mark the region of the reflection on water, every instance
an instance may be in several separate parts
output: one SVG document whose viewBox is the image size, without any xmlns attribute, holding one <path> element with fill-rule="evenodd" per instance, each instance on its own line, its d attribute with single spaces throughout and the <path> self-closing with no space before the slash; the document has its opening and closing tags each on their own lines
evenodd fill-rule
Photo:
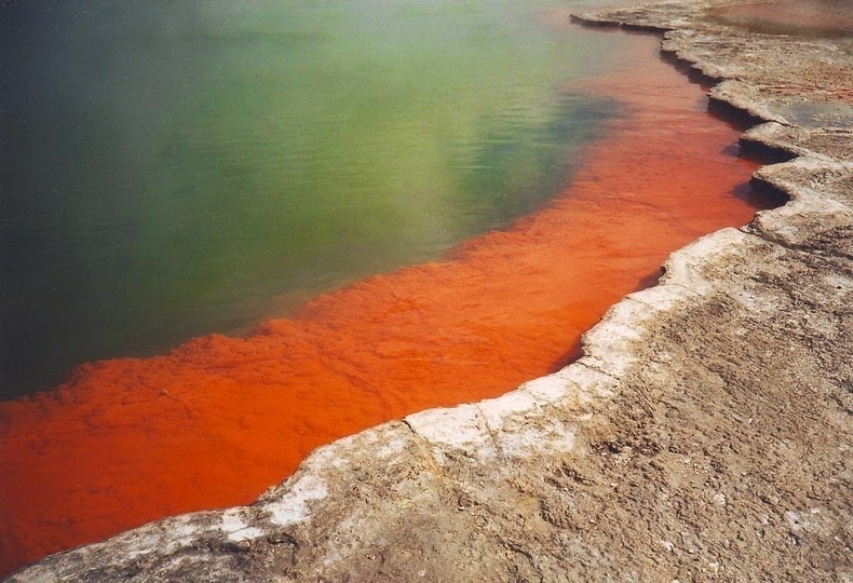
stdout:
<svg viewBox="0 0 853 583">
<path fill-rule="evenodd" d="M 30 0 L 3 7 L 0 136 L 0 398 L 52 384 L 78 362 L 112 356 L 153 354 L 203 332 L 242 332 L 265 316 L 290 311 L 307 298 L 358 277 L 436 256 L 453 244 L 530 211 L 553 194 L 556 185 L 572 170 L 575 152 L 613 108 L 607 101 L 562 94 L 561 83 L 608 61 L 608 41 L 590 33 L 558 34 L 540 22 L 548 0 L 463 1 L 388 0 L 311 2 L 293 0 L 144 2 Z"/>
<path fill-rule="evenodd" d="M 593 99 L 621 99 L 624 114 L 609 121 L 607 131 L 584 151 L 582 164 L 554 199 L 534 214 L 461 244 L 446 260 L 421 264 L 375 276 L 316 298 L 291 318 L 266 321 L 245 339 L 213 335 L 192 340 L 165 355 L 147 359 L 119 359 L 86 366 L 58 390 L 0 404 L 0 574 L 29 560 L 177 512 L 247 503 L 288 474 L 317 445 L 423 408 L 470 402 L 504 393 L 526 380 L 557 369 L 571 357 L 581 335 L 621 296 L 654 280 L 667 253 L 708 232 L 749 221 L 759 200 L 742 191 L 756 165 L 734 156 L 739 131 L 705 114 L 702 91 L 658 58 L 658 38 L 601 31 L 595 33 L 619 49 L 620 72 L 572 84 Z M 486 157 L 511 158 L 512 149 L 498 149 Z"/>
<path fill-rule="evenodd" d="M 849 0 L 784 0 L 780 2 L 766 2 L 713 8 L 709 12 L 715 19 L 757 32 L 777 34 L 788 34 L 805 36 L 850 38 L 853 34 L 853 2 Z"/>
</svg>

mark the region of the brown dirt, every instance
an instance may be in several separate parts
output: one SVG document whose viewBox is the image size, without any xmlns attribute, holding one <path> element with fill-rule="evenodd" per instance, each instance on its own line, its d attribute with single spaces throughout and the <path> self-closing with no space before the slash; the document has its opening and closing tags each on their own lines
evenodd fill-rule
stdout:
<svg viewBox="0 0 853 583">
<path fill-rule="evenodd" d="M 627 296 L 584 336 L 581 360 L 554 374 L 531 381 L 499 399 L 411 415 L 316 450 L 292 477 L 250 506 L 176 517 L 41 562 L 11 581 L 196 580 L 239 581 L 752 581 L 853 582 L 853 226 L 853 119 L 850 115 L 853 57 L 847 40 L 758 33 L 708 19 L 708 10 L 735 2 L 677 0 L 590 18 L 600 24 L 669 30 L 663 48 L 703 77 L 725 81 L 710 91 L 715 104 L 765 122 L 740 138 L 745 149 L 775 155 L 781 162 L 758 169 L 754 184 L 792 199 L 782 208 L 761 212 L 748 226 L 707 236 L 669 257 L 659 286 Z"/>
</svg>

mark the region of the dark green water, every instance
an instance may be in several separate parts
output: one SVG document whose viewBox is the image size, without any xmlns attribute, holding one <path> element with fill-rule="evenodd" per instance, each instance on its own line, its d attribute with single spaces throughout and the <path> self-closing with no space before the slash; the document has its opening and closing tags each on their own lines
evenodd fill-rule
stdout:
<svg viewBox="0 0 853 583">
<path fill-rule="evenodd" d="M 564 90 L 568 80 L 612 66 L 620 38 L 610 35 L 550 29 L 540 16 L 551 7 L 585 6 L 539 0 L 282 0 L 0 1 L 0 349 L 0 396 L 7 398 L 53 384 L 78 363 L 112 356 L 156 354 L 192 336 L 211 332 L 240 333 L 262 319 L 294 309 L 307 298 L 365 275 L 438 256 L 455 243 L 529 212 L 548 199 L 573 168 L 576 155 L 614 108 Z"/>
</svg>

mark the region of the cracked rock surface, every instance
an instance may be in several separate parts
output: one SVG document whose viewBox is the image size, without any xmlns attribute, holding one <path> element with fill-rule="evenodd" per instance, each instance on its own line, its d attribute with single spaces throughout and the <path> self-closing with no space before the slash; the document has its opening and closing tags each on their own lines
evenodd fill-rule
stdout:
<svg viewBox="0 0 853 583">
<path fill-rule="evenodd" d="M 716 18 L 712 9 L 732 2 L 678 0 L 582 18 L 587 22 L 667 31 L 662 47 L 697 72 L 718 82 L 711 95 L 718 107 L 736 109 L 760 123 L 743 134 L 741 147 L 785 160 L 757 170 L 754 182 L 791 198 L 783 208 L 760 212 L 749 226 L 712 233 L 669 257 L 660 285 L 628 296 L 583 338 L 583 358 L 557 373 L 531 381 L 499 399 L 415 414 L 318 449 L 294 475 L 250 506 L 179 516 L 151 524 L 107 540 L 47 558 L 9 578 L 18 581 L 853 581 L 853 242 L 853 41 L 843 38 L 812 38 L 747 32 Z"/>
</svg>

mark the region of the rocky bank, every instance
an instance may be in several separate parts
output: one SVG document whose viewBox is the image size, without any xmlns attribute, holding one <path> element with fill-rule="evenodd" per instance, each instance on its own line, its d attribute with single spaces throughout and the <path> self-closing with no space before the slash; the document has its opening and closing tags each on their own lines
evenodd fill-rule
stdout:
<svg viewBox="0 0 853 583">
<path fill-rule="evenodd" d="M 753 182 L 790 198 L 784 207 L 759 213 L 749 226 L 712 233 L 668 258 L 660 285 L 628 296 L 583 338 L 583 358 L 555 374 L 529 382 L 499 399 L 416 414 L 315 450 L 294 475 L 250 506 L 179 516 L 154 523 L 99 543 L 52 556 L 11 576 L 16 581 L 853 581 L 853 202 L 853 35 L 760 31 L 727 17 L 721 0 L 676 0 L 579 18 L 588 24 L 629 27 L 665 32 L 662 49 L 689 73 L 713 80 L 712 107 L 741 113 L 756 124 L 742 136 L 742 148 L 779 161 L 757 170 Z"/>
</svg>

